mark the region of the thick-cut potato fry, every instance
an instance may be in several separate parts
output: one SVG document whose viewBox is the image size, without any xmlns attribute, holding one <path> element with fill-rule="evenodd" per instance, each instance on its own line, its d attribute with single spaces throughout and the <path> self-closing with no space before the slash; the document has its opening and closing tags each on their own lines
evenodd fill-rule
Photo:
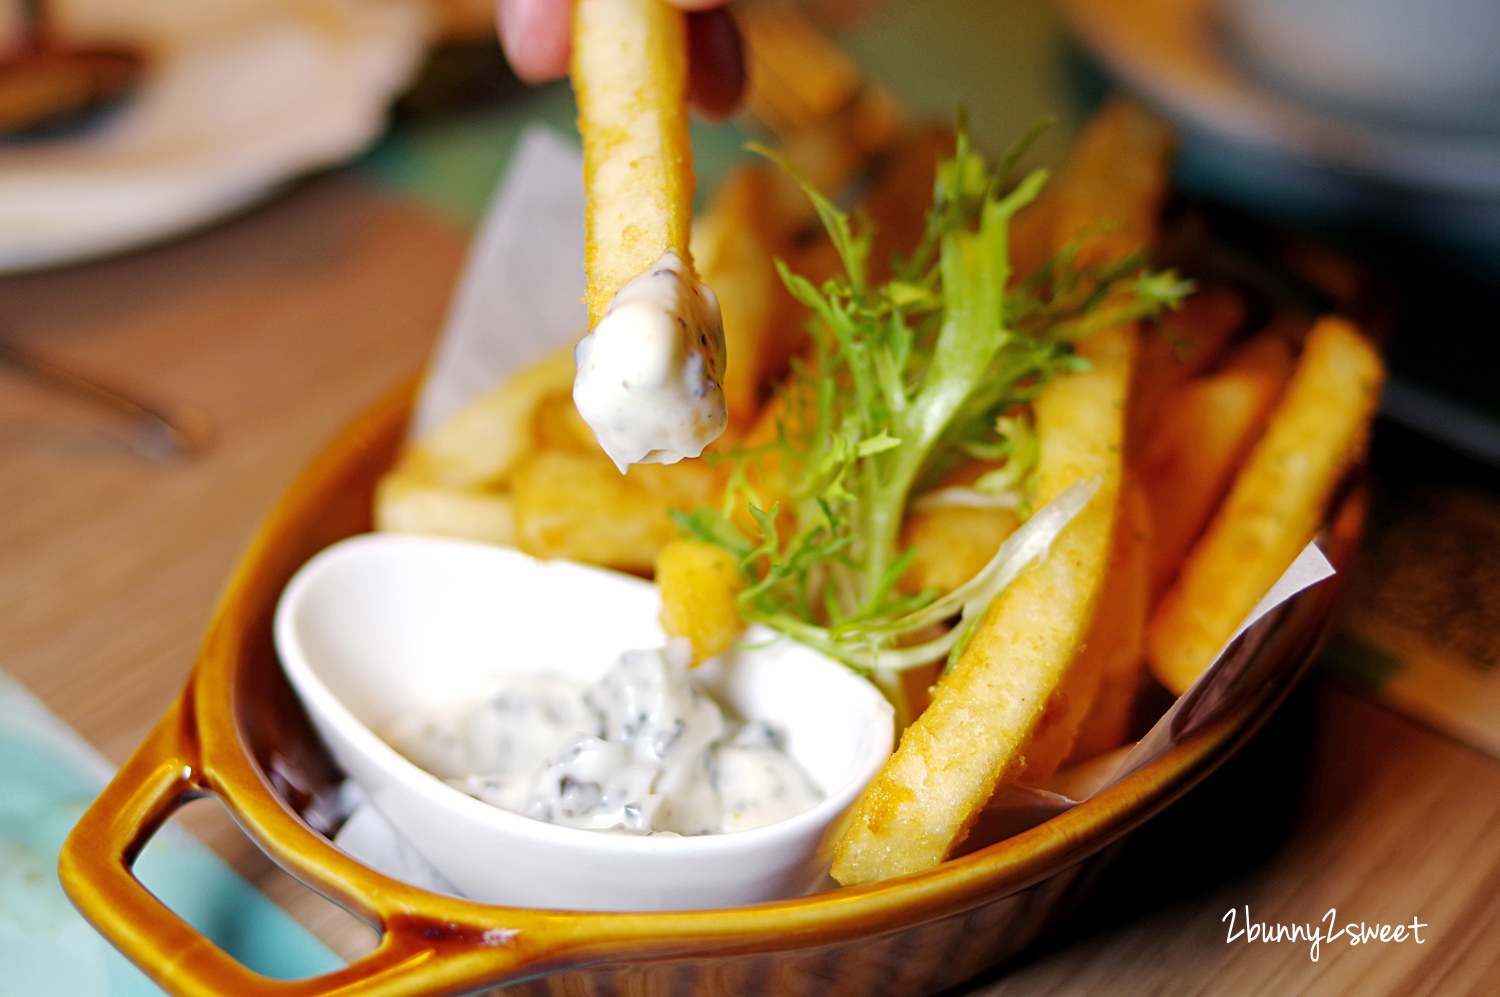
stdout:
<svg viewBox="0 0 1500 997">
<path fill-rule="evenodd" d="M 569 391 L 575 371 L 571 346 L 548 354 L 465 407 L 410 449 L 401 459 L 400 472 L 429 482 L 464 488 L 493 487 L 504 480 L 531 446 L 530 420 L 540 400 L 550 394 Z"/>
<path fill-rule="evenodd" d="M 917 510 L 909 515 L 903 527 L 902 546 L 916 548 L 914 560 L 900 582 L 902 589 L 913 592 L 937 589 L 949 593 L 971 579 L 993 558 L 1000 546 L 1020 525 L 1018 513 L 1007 509 L 946 506 Z"/>
<path fill-rule="evenodd" d="M 898 734 L 906 729 L 929 705 L 938 680 L 943 673 L 944 661 L 940 660 L 900 671 L 889 682 L 881 681 L 877 675 L 877 683 L 895 709 L 895 724 Z"/>
<path fill-rule="evenodd" d="M 694 664 L 701 663 L 729 649 L 743 627 L 736 598 L 740 587 L 740 577 L 735 557 L 722 547 L 695 539 L 678 539 L 666 543 L 657 554 L 655 576 L 661 599 L 661 625 L 669 635 L 686 637 L 692 646 Z"/>
<path fill-rule="evenodd" d="M 764 391 L 806 340 L 790 317 L 792 304 L 775 269 L 774 259 L 785 254 L 790 244 L 791 228 L 766 206 L 774 200 L 774 166 L 742 166 L 725 182 L 706 211 L 693 226 L 692 249 L 700 278 L 714 290 L 722 313 L 726 353 L 734 361 L 726 366 L 722 382 L 730 429 L 717 445 L 721 448 L 731 439 L 741 436 L 756 418 Z"/>
<path fill-rule="evenodd" d="M 1119 568 L 1118 577 L 1105 583 L 1124 585 L 1131 601 L 1121 610 L 1127 620 L 1119 651 L 1110 656 L 1093 702 L 1078 729 L 1065 764 L 1071 765 L 1097 757 L 1122 745 L 1129 735 L 1137 696 L 1143 685 L 1145 668 L 1145 630 L 1151 608 L 1150 573 L 1152 552 L 1155 544 L 1155 527 L 1145 489 L 1138 474 L 1131 471 L 1122 495 L 1120 518 L 1129 527 L 1132 541 L 1127 548 L 1127 561 Z"/>
<path fill-rule="evenodd" d="M 506 545 L 514 544 L 515 516 L 511 497 L 505 492 L 464 488 L 435 482 L 394 471 L 380 480 L 375 499 L 375 528 L 382 531 L 436 534 Z"/>
<path fill-rule="evenodd" d="M 1056 377 L 1034 402 L 1040 453 L 1037 471 L 1037 503 L 1045 503 L 1078 480 L 1101 479 L 1099 492 L 1058 537 L 1045 561 L 1023 574 L 995 599 L 958 662 L 940 679 L 931 704 L 904 733 L 896 753 L 856 803 L 836 848 L 832 874 L 841 884 L 868 883 L 933 867 L 947 857 L 1002 778 L 1017 771 L 1022 749 L 1087 628 L 1108 558 L 1120 483 L 1125 399 L 1135 345 L 1134 326 L 1103 330 L 1081 343 L 1078 350 L 1093 363 L 1089 371 Z"/>
<path fill-rule="evenodd" d="M 1022 209 L 1013 217 L 1008 234 L 1008 248 L 1012 283 L 1022 281 L 1033 274 L 1054 253 L 1057 224 L 1058 198 L 1056 185 L 1046 185 L 1034 201 Z"/>
<path fill-rule="evenodd" d="M 502 544 L 514 543 L 515 521 L 513 502 L 507 490 L 509 474 L 535 445 L 535 421 L 550 397 L 567 396 L 573 374 L 571 348 L 549 354 L 466 406 L 404 454 L 396 467 L 379 482 L 374 499 L 374 524 L 378 530 L 439 534 Z M 591 451 L 598 451 L 590 434 L 588 441 Z"/>
<path fill-rule="evenodd" d="M 775 445 L 783 431 L 794 435 L 797 427 L 786 424 L 805 410 L 803 404 L 789 405 L 787 396 L 779 393 L 766 403 L 741 443 L 747 451 L 763 450 L 758 459 L 752 462 L 746 468 L 745 483 L 755 497 L 760 509 L 779 508 L 777 523 L 779 529 L 790 530 L 794 528 L 788 485 L 782 461 L 782 453 Z M 752 536 L 757 526 L 743 502 L 739 501 L 731 515 L 732 522 Z"/>
<path fill-rule="evenodd" d="M 1164 589 L 1228 489 L 1236 469 L 1264 427 L 1271 408 L 1291 373 L 1293 361 L 1290 351 L 1278 336 L 1259 336 L 1234 356 L 1222 371 L 1183 384 L 1166 398 L 1138 463 L 1149 495 L 1155 529 L 1150 583 L 1153 598 Z"/>
<path fill-rule="evenodd" d="M 920 242 L 926 229 L 927 215 L 932 203 L 934 180 L 939 162 L 953 155 L 957 140 L 948 128 L 929 127 L 914 132 L 903 139 L 891 152 L 871 187 L 863 208 L 875 228 L 868 261 L 869 281 L 882 283 L 890 278 L 892 257 L 910 255 Z"/>
<path fill-rule="evenodd" d="M 535 449 L 539 451 L 559 451 L 583 454 L 602 454 L 594 434 L 579 414 L 569 391 L 565 390 L 548 395 L 537 402 L 531 416 L 530 433 Z"/>
<path fill-rule="evenodd" d="M 691 270 L 689 244 L 694 184 L 686 102 L 687 78 L 684 14 L 665 0 L 576 0 L 574 7 L 571 75 L 579 111 L 579 126 L 583 141 L 585 190 L 587 196 L 586 297 L 591 325 L 596 324 L 619 288 L 654 265 L 666 251 L 674 249 Z"/>
<path fill-rule="evenodd" d="M 1145 679 L 1145 656 L 1139 653 L 1126 670 L 1104 674 L 1089 711 L 1080 725 L 1065 763 L 1066 768 L 1097 757 L 1123 745 L 1128 739 L 1138 697 Z"/>
<path fill-rule="evenodd" d="M 1246 305 L 1238 294 L 1223 287 L 1209 287 L 1198 290 L 1187 298 L 1180 309 L 1166 313 L 1155 328 L 1148 327 L 1142 338 L 1135 376 L 1131 389 L 1130 411 L 1127 420 L 1128 449 L 1137 454 L 1157 421 L 1162 400 L 1176 388 L 1209 367 L 1245 321 Z"/>
<path fill-rule="evenodd" d="M 1122 674 L 1134 674 L 1143 652 L 1143 636 L 1148 610 L 1149 518 L 1144 491 L 1134 478 L 1128 478 L 1121 490 L 1120 503 L 1106 571 L 1097 607 L 1083 642 L 1053 696 L 1024 753 L 1025 767 L 1020 779 L 1026 783 L 1038 783 L 1050 778 L 1070 755 L 1082 725 L 1093 708 L 1105 679 Z"/>
<path fill-rule="evenodd" d="M 1060 248 L 1076 237 L 1079 245 L 1077 263 L 1084 266 L 1115 260 L 1150 245 L 1155 235 L 1168 184 L 1168 170 L 1173 142 L 1170 126 L 1131 100 L 1116 98 L 1090 120 L 1082 132 L 1057 189 L 1054 248 Z"/>
<path fill-rule="evenodd" d="M 691 460 L 672 465 L 635 465 L 623 476 L 606 457 L 553 451 L 531 454 L 512 476 L 517 546 L 523 551 L 542 558 L 566 558 L 642 574 L 651 572 L 658 550 L 678 534 L 667 513 L 673 509 L 687 510 L 715 501 L 722 487 L 721 476 L 701 461 Z"/>
<path fill-rule="evenodd" d="M 1148 631 L 1148 654 L 1154 674 L 1173 692 L 1182 694 L 1213 658 L 1243 618 L 1316 533 L 1333 490 L 1363 446 L 1383 376 L 1380 358 L 1372 345 L 1346 319 L 1322 318 L 1310 333 L 1299 362 L 1261 437 L 1236 476 L 1230 492 L 1154 613 Z"/>
<path fill-rule="evenodd" d="M 909 255 L 919 243 L 925 227 L 926 214 L 931 205 L 936 167 L 940 158 L 951 153 L 955 139 L 950 131 L 935 128 L 922 130 L 907 137 L 891 152 L 873 181 L 865 205 L 865 213 L 874 229 L 874 239 L 867 263 L 868 276 L 871 281 L 885 281 L 890 275 L 890 265 L 893 254 Z M 791 269 L 817 286 L 843 272 L 843 263 L 830 239 L 821 237 L 795 248 L 786 258 Z"/>
</svg>

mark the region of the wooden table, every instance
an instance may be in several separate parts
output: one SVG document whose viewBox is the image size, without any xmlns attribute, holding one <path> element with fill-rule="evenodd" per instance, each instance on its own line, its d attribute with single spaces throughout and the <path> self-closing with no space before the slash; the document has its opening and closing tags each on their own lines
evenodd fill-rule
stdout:
<svg viewBox="0 0 1500 997">
<path fill-rule="evenodd" d="M 199 460 L 175 465 L 146 462 L 71 403 L 0 373 L 0 664 L 117 763 L 125 758 L 183 684 L 218 592 L 252 529 L 299 469 L 338 427 L 420 364 L 439 324 L 464 248 L 463 234 L 349 176 L 332 174 L 209 232 L 129 257 L 53 273 L 0 279 L 0 328 L 17 341 L 78 368 L 205 411 L 218 431 L 217 444 Z M 1500 984 L 1500 765 L 1346 692 L 1316 690 L 1309 792 L 1288 840 L 1247 872 L 1120 926 L 1075 941 L 978 987 L 981 994 L 1495 994 Z M 201 802 L 186 810 L 187 822 L 226 858 L 346 957 L 369 948 L 370 933 L 272 867 L 213 805 Z M 1333 907 L 1340 922 L 1425 923 L 1422 944 L 1325 944 L 1316 963 L 1305 943 L 1226 943 L 1225 911 L 1249 905 L 1253 921 L 1315 924 Z M 1166 855 L 1138 877 L 1143 898 L 1182 879 L 1195 864 Z M 1200 830 L 1204 839 L 1225 836 L 1210 810 Z"/>
</svg>

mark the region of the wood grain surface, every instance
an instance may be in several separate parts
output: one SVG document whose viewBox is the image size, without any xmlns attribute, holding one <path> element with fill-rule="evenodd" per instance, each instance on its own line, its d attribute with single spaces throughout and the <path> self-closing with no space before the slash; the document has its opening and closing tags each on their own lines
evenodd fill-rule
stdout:
<svg viewBox="0 0 1500 997">
<path fill-rule="evenodd" d="M 198 460 L 170 465 L 142 459 L 122 443 L 117 426 L 0 369 L 0 664 L 117 763 L 127 756 L 183 684 L 220 587 L 254 526 L 297 472 L 338 427 L 421 364 L 442 317 L 464 248 L 463 234 L 348 177 L 325 176 L 216 229 L 128 257 L 50 273 L 0 279 L 0 334 L 79 370 L 166 401 L 201 408 L 216 428 L 215 446 Z M 1500 992 L 1500 765 L 1347 692 L 1319 687 L 1310 701 L 1312 740 L 1253 777 L 1284 787 L 1308 783 L 1282 823 L 1256 824 L 1259 795 L 1231 784 L 1178 820 L 1178 842 L 1126 856 L 1123 914 L 1072 929 L 1043 953 L 972 989 L 987 997 L 1052 994 L 1241 994 L 1480 995 Z M 186 812 L 189 826 L 344 956 L 367 949 L 370 934 L 262 858 L 213 805 L 199 802 Z M 1226 942 L 1225 911 L 1249 906 L 1252 922 L 1318 925 L 1336 907 L 1338 924 L 1424 922 L 1423 944 L 1325 942 L 1315 963 L 1305 942 Z M 1204 853 L 1245 859 L 1205 877 Z"/>
</svg>

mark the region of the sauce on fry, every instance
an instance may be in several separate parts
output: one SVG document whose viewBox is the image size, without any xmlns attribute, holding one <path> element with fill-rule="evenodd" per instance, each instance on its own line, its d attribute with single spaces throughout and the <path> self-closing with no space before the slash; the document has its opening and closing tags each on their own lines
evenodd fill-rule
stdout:
<svg viewBox="0 0 1500 997">
<path fill-rule="evenodd" d="M 724 431 L 728 415 L 720 380 L 726 362 L 720 307 L 712 290 L 697 281 L 677 253 L 669 250 L 655 265 L 620 289 L 591 333 L 578 344 L 575 357 L 578 366 L 572 395 L 579 412 L 594 432 L 601 446 L 623 473 L 629 465 L 639 463 L 671 463 L 697 456 Z"/>
<path fill-rule="evenodd" d="M 592 686 L 552 672 L 513 676 L 481 697 L 425 715 L 408 716 L 387 732 L 388 739 L 412 760 L 468 794 L 500 808 L 561 826 L 637 834 L 666 833 L 696 835 L 754 829 L 810 810 L 824 795 L 784 749 L 782 733 L 766 722 L 740 723 L 726 718 L 718 705 L 689 679 L 687 647 L 675 641 L 664 649 L 628 652 Z"/>
</svg>

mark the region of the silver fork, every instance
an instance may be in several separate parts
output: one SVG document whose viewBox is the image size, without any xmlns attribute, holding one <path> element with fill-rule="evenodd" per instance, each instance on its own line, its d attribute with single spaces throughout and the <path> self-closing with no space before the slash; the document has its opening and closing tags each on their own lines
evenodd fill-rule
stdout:
<svg viewBox="0 0 1500 997">
<path fill-rule="evenodd" d="M 123 419 L 129 428 L 129 442 L 138 452 L 153 459 L 168 461 L 189 458 L 202 452 L 210 444 L 212 433 L 208 420 L 200 411 L 191 408 L 165 409 L 116 388 L 105 386 L 0 338 L 0 366 L 6 366 L 35 382 L 63 393 Z"/>
</svg>

